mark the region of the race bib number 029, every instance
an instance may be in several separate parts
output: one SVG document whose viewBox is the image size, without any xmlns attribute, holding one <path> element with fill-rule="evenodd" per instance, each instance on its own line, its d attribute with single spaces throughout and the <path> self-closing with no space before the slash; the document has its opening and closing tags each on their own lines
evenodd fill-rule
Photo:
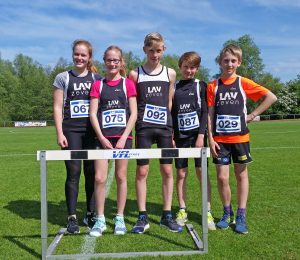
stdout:
<svg viewBox="0 0 300 260">
<path fill-rule="evenodd" d="M 80 118 L 89 117 L 89 111 L 90 101 L 88 100 L 72 100 L 74 101 L 70 101 L 70 104 L 71 118 Z"/>
<path fill-rule="evenodd" d="M 231 133 L 240 132 L 241 130 L 241 123 L 240 116 L 222 115 L 217 115 L 216 128 L 216 132 L 219 133 Z"/>
<path fill-rule="evenodd" d="M 126 116 L 125 109 L 113 109 L 111 110 L 103 111 L 102 114 L 102 124 L 103 128 L 116 127 L 126 127 Z"/>
<path fill-rule="evenodd" d="M 144 113 L 143 120 L 145 122 L 147 122 L 157 124 L 166 125 L 167 121 L 167 108 L 165 107 L 158 106 L 147 104 L 146 105 Z"/>
<path fill-rule="evenodd" d="M 196 111 L 193 112 L 180 114 L 178 114 L 178 127 L 180 131 L 186 131 L 200 127 L 199 126 L 199 120 L 198 115 Z"/>
</svg>

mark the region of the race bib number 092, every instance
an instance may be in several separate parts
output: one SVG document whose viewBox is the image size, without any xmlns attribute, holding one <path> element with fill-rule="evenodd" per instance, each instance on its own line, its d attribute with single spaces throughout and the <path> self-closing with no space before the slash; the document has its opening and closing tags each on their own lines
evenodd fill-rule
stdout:
<svg viewBox="0 0 300 260">
<path fill-rule="evenodd" d="M 157 124 L 166 125 L 167 121 L 167 108 L 165 107 L 158 106 L 147 104 L 146 103 L 143 119 L 143 121 L 146 122 Z"/>
<path fill-rule="evenodd" d="M 241 123 L 240 116 L 222 115 L 217 115 L 216 128 L 216 132 L 219 133 L 237 133 L 241 131 Z"/>
<path fill-rule="evenodd" d="M 89 117 L 89 111 L 90 101 L 88 100 L 72 100 L 74 101 L 70 101 L 70 106 L 71 118 L 80 118 Z"/>
<path fill-rule="evenodd" d="M 103 128 L 116 127 L 126 127 L 126 116 L 125 109 L 113 109 L 111 110 L 103 111 L 102 114 L 102 124 Z"/>
</svg>

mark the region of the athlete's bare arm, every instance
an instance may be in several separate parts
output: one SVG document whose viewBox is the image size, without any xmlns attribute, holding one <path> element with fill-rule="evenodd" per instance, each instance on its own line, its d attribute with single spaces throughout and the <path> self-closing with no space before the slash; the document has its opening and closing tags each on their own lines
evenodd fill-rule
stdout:
<svg viewBox="0 0 300 260">
<path fill-rule="evenodd" d="M 55 88 L 53 94 L 53 108 L 54 120 L 56 129 L 57 137 L 57 144 L 62 148 L 68 147 L 68 143 L 66 138 L 63 133 L 62 127 L 63 117 L 62 110 L 63 112 L 64 93 L 62 89 L 59 89 Z"/>
<path fill-rule="evenodd" d="M 168 73 L 170 81 L 169 94 L 169 103 L 168 105 L 169 107 L 170 112 L 172 108 L 172 104 L 174 92 L 174 87 L 176 80 L 176 73 L 174 69 L 168 68 Z"/>
</svg>

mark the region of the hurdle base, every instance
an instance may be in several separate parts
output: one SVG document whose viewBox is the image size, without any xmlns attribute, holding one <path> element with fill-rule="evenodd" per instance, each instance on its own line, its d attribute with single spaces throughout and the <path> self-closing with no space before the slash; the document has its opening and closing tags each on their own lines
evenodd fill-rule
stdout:
<svg viewBox="0 0 300 260">
<path fill-rule="evenodd" d="M 47 254 L 45 258 L 48 259 L 80 259 L 103 258 L 127 258 L 131 257 L 152 256 L 167 256 L 186 255 L 190 255 L 203 254 L 208 252 L 203 248 L 203 243 L 195 229 L 194 229 L 192 224 L 185 224 L 194 241 L 198 249 L 199 250 L 179 251 L 166 251 L 132 252 L 110 253 L 94 253 L 86 254 L 88 253 L 82 254 L 71 254 L 57 255 L 53 254 L 53 253 L 61 240 L 66 233 L 66 228 L 61 228 L 47 249 Z"/>
</svg>

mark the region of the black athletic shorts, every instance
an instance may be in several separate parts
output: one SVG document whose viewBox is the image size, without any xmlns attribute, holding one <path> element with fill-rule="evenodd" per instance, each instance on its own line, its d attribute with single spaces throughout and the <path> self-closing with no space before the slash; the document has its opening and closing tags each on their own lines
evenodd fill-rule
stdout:
<svg viewBox="0 0 300 260">
<path fill-rule="evenodd" d="M 136 148 L 139 149 L 147 149 L 151 148 L 152 144 L 157 143 L 157 147 L 160 148 L 173 148 L 172 141 L 172 129 L 170 128 L 143 128 L 136 132 Z M 149 163 L 149 159 L 138 159 L 136 164 L 140 166 L 144 165 L 148 165 Z M 160 159 L 160 164 L 172 164 L 172 158 L 168 158 L 170 159 Z"/>
<path fill-rule="evenodd" d="M 125 145 L 123 149 L 131 149 L 132 147 L 132 139 L 127 138 Z M 120 138 L 106 138 L 109 140 L 113 147 L 115 147 L 119 139 Z M 100 149 L 104 149 L 101 143 L 97 138 L 95 144 L 95 149 L 99 150 Z"/>
<path fill-rule="evenodd" d="M 251 156 L 250 153 L 250 146 L 249 142 L 246 142 L 242 143 L 217 143 L 220 147 L 217 158 L 213 158 L 213 162 L 216 164 L 223 165 L 227 165 L 231 164 L 231 157 L 233 162 L 234 163 L 243 164 L 247 164 L 253 161 Z"/>
<path fill-rule="evenodd" d="M 197 136 L 193 137 L 187 138 L 175 140 L 176 148 L 186 148 L 195 147 L 196 139 L 197 141 Z M 188 166 L 188 158 L 175 158 L 175 165 L 176 169 L 180 169 L 187 168 Z M 200 157 L 198 158 L 194 158 L 195 166 L 196 167 L 201 167 L 201 159 Z"/>
</svg>

